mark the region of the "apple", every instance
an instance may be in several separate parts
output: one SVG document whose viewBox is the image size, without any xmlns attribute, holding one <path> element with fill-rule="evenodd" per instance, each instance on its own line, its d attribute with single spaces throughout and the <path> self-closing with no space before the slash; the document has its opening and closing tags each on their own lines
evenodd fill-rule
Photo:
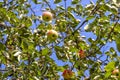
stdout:
<svg viewBox="0 0 120 80">
<path fill-rule="evenodd" d="M 64 78 L 65 79 L 71 79 L 73 76 L 73 72 L 70 70 L 64 70 L 62 75 Z"/>
<path fill-rule="evenodd" d="M 48 40 L 53 41 L 55 41 L 58 37 L 58 33 L 54 30 L 48 30 L 47 32 L 47 36 Z"/>
<path fill-rule="evenodd" d="M 78 55 L 80 58 L 85 58 L 86 56 L 84 50 L 79 50 Z"/>
<path fill-rule="evenodd" d="M 118 70 L 117 68 L 113 70 L 112 73 L 113 75 L 118 74 L 119 74 L 119 68 Z"/>
<path fill-rule="evenodd" d="M 44 13 L 43 11 L 42 18 L 43 20 L 47 22 L 51 21 L 53 18 L 53 16 L 51 12 L 45 11 Z"/>
</svg>

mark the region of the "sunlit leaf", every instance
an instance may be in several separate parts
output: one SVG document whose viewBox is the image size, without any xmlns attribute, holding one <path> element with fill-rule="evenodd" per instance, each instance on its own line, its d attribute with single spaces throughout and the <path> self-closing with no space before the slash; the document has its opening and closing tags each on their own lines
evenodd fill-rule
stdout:
<svg viewBox="0 0 120 80">
<path fill-rule="evenodd" d="M 42 55 L 44 55 L 44 56 L 48 54 L 49 53 L 49 49 L 47 48 L 46 48 L 42 50 Z"/>
</svg>

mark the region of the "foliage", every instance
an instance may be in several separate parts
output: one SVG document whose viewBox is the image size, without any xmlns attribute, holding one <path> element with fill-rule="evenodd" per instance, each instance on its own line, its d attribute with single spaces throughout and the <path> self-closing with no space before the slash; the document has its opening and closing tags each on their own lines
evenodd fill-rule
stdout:
<svg viewBox="0 0 120 80">
<path fill-rule="evenodd" d="M 6 79 L 10 78 L 16 80 L 56 80 L 63 79 L 62 74 L 63 70 L 69 69 L 73 71 L 75 75 L 73 80 L 84 80 L 87 76 L 91 80 L 118 80 L 120 77 L 120 73 L 113 78 L 111 72 L 116 68 L 120 69 L 120 57 L 119 53 L 120 51 L 120 41 L 119 43 L 120 37 L 120 4 L 119 0 L 97 0 L 94 2 L 91 0 L 89 4 L 85 5 L 82 4 L 82 0 L 25 0 L 3 0 L 0 4 L 0 68 L 1 66 L 0 73 L 0 80 Z M 56 40 L 51 42 L 47 37 L 46 32 L 51 29 L 56 30 L 59 35 Z M 42 12 L 47 11 L 52 12 L 54 19 L 50 22 L 45 22 L 42 18 Z M 85 56 L 84 58 L 79 58 L 78 54 L 80 50 L 84 50 Z M 115 46 L 109 46 L 109 44 L 115 44 Z M 95 36 L 94 38 L 90 36 Z"/>
</svg>

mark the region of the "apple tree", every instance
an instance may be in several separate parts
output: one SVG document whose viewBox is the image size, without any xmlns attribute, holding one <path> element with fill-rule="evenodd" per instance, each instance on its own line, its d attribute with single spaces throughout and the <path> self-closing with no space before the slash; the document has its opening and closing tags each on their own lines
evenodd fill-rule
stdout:
<svg viewBox="0 0 120 80">
<path fill-rule="evenodd" d="M 0 80 L 58 80 L 120 80 L 120 0 L 0 0 Z"/>
</svg>

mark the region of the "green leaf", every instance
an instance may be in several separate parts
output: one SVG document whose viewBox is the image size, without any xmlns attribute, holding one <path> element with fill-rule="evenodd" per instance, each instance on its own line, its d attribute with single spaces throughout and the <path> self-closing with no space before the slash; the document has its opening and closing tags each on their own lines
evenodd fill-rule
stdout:
<svg viewBox="0 0 120 80">
<path fill-rule="evenodd" d="M 42 50 L 42 55 L 44 55 L 44 56 L 48 54 L 49 53 L 49 49 L 47 48 L 46 48 Z"/>
<path fill-rule="evenodd" d="M 64 67 L 60 66 L 58 66 L 57 69 L 59 71 L 64 71 Z"/>
<path fill-rule="evenodd" d="M 33 26 L 32 25 L 32 19 L 28 17 L 23 17 L 21 20 L 22 24 L 23 24 L 27 27 Z"/>
<path fill-rule="evenodd" d="M 96 17 L 94 16 L 89 16 L 85 19 L 88 20 L 90 20 Z"/>
<path fill-rule="evenodd" d="M 44 63 L 44 66 L 42 68 L 41 75 L 43 75 L 47 72 L 48 68 L 47 63 Z"/>
<path fill-rule="evenodd" d="M 5 49 L 4 43 L 3 45 L 0 41 L 0 51 Z"/>
<path fill-rule="evenodd" d="M 77 50 L 75 47 L 71 46 L 70 47 L 70 52 L 76 52 Z"/>
<path fill-rule="evenodd" d="M 80 2 L 82 0 L 72 0 L 72 4 L 76 4 Z"/>
<path fill-rule="evenodd" d="M 29 47 L 28 45 L 28 50 L 32 52 L 33 50 L 34 52 L 35 46 L 33 42 L 30 42 L 28 43 Z"/>
<path fill-rule="evenodd" d="M 61 2 L 63 0 L 54 0 L 54 3 L 57 4 Z"/>
<path fill-rule="evenodd" d="M 92 4 L 88 4 L 85 8 L 87 9 L 85 10 L 90 10 L 94 8 L 94 5 Z"/>
<path fill-rule="evenodd" d="M 42 24 L 38 25 L 38 28 L 41 30 L 45 28 L 45 24 L 44 23 L 40 23 Z"/>
<path fill-rule="evenodd" d="M 110 62 L 106 65 L 105 69 L 107 72 L 111 72 L 115 67 L 115 63 L 116 62 L 112 61 Z"/>
<path fill-rule="evenodd" d="M 69 11 L 71 11 L 75 9 L 71 6 L 70 6 L 66 9 Z"/>
<path fill-rule="evenodd" d="M 23 52 L 18 51 L 16 52 L 15 52 L 14 56 L 18 56 Z"/>
<path fill-rule="evenodd" d="M 111 74 L 112 73 L 108 72 L 105 74 L 105 78 L 108 78 Z"/>
<path fill-rule="evenodd" d="M 106 11 L 110 11 L 111 7 L 111 5 L 109 4 L 101 4 L 101 5 L 100 9 Z"/>
<path fill-rule="evenodd" d="M 2 7 L 3 2 L 0 2 L 0 7 Z"/>
<path fill-rule="evenodd" d="M 108 63 L 105 68 L 106 73 L 105 76 L 106 78 L 110 76 L 112 71 L 115 67 L 115 63 L 116 62 L 112 61 Z"/>
<path fill-rule="evenodd" d="M 73 20 L 75 20 L 74 14 L 73 14 L 70 12 L 68 12 L 68 17 Z"/>
<path fill-rule="evenodd" d="M 58 51 L 63 52 L 63 49 L 59 46 L 55 46 L 55 50 Z"/>
<path fill-rule="evenodd" d="M 113 47 L 111 47 L 110 50 L 112 53 L 115 51 Z"/>
<path fill-rule="evenodd" d="M 118 35 L 115 39 L 117 49 L 120 53 L 120 37 Z"/>
<path fill-rule="evenodd" d="M 21 44 L 21 46 L 24 52 L 25 50 L 25 53 L 28 49 L 28 44 L 26 40 L 23 40 Z"/>
<path fill-rule="evenodd" d="M 119 13 L 118 12 L 118 8 L 114 6 L 111 7 L 111 12 L 115 14 Z"/>
<path fill-rule="evenodd" d="M 38 2 L 38 0 L 32 0 L 36 5 Z"/>
</svg>

